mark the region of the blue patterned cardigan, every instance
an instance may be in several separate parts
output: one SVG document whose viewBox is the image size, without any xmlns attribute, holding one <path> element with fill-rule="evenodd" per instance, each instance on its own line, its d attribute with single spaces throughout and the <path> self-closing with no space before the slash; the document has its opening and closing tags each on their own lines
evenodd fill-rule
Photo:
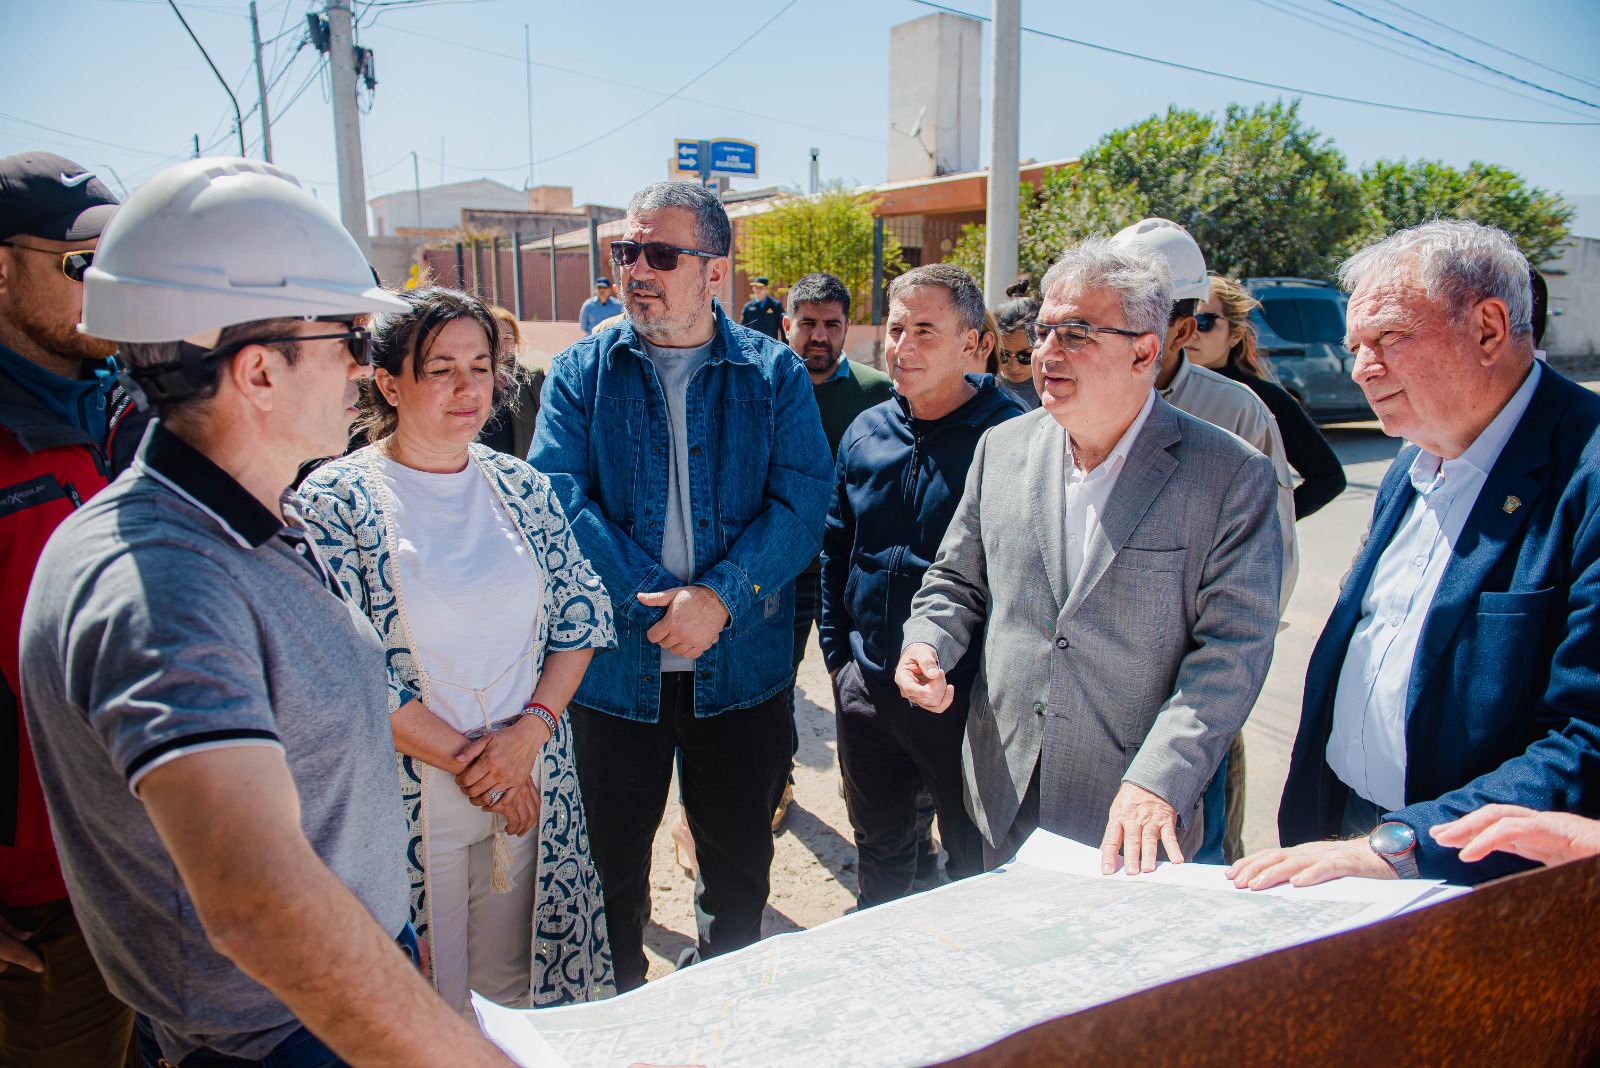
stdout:
<svg viewBox="0 0 1600 1068">
<path fill-rule="evenodd" d="M 539 837 L 530 988 L 535 1007 L 574 1003 L 613 996 L 615 987 L 600 884 L 591 860 L 568 719 L 565 715 L 542 752 L 544 782 Z M 328 567 L 372 620 L 387 649 L 390 714 L 414 698 L 429 703 L 428 683 L 418 668 L 391 550 L 394 538 L 388 489 L 377 469 L 375 449 L 368 447 L 319 468 L 300 487 L 306 522 Z M 545 605 L 536 642 L 532 679 L 538 681 L 546 652 L 614 646 L 611 602 L 601 582 L 582 553 L 546 476 L 521 461 L 474 443 L 470 458 L 488 481 L 545 571 Z M 411 919 L 422 942 L 430 941 L 431 919 L 428 874 L 428 811 L 426 781 L 418 761 L 402 755 L 398 759 L 401 793 L 411 833 L 407 856 L 411 887 Z"/>
</svg>

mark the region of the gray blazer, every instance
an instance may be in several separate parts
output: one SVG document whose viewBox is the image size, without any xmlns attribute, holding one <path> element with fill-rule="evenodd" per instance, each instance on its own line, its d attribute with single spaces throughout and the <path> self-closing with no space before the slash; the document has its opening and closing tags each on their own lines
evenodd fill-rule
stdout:
<svg viewBox="0 0 1600 1068">
<path fill-rule="evenodd" d="M 984 642 L 980 671 L 973 685 L 963 752 L 967 807 L 992 848 L 1004 845 L 1036 767 L 1040 773 L 1040 827 L 1097 846 L 1104 833 L 1110 805 L 1123 780 L 1151 790 L 1176 808 L 1185 855 L 1200 845 L 1202 793 L 1258 696 L 1274 650 L 1282 559 L 1274 469 L 1268 459 L 1235 436 L 1183 413 L 1157 397 L 1086 548 L 1081 582 L 1068 580 L 1062 522 L 1069 459 L 1066 433 L 1045 410 L 1034 411 L 987 431 L 978 446 L 955 517 L 912 605 L 903 643 L 932 645 L 942 665 L 953 665 L 974 639 Z"/>
</svg>

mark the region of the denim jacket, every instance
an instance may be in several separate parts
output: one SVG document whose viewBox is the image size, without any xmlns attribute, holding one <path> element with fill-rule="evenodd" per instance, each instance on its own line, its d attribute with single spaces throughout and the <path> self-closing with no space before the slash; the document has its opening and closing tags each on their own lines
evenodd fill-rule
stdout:
<svg viewBox="0 0 1600 1068">
<path fill-rule="evenodd" d="M 731 616 L 717 642 L 695 662 L 695 715 L 707 716 L 760 703 L 786 688 L 792 677 L 793 580 L 817 554 L 834 473 L 809 377 L 798 357 L 784 344 L 733 324 L 718 306 L 711 355 L 688 383 L 687 400 L 695 583 L 714 590 Z M 662 387 L 630 324 L 579 341 L 557 357 L 547 378 L 529 462 L 548 476 L 579 542 L 613 599 L 617 648 L 594 658 L 574 699 L 581 705 L 626 718 L 654 722 L 659 714 L 660 648 L 645 636 L 665 610 L 642 605 L 635 595 L 682 585 L 661 563 L 671 457 L 668 414 Z"/>
</svg>

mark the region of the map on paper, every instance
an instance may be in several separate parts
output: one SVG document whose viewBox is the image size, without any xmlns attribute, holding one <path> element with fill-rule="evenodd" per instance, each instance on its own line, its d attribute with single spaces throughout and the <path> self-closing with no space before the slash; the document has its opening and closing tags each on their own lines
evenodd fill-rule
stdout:
<svg viewBox="0 0 1600 1068">
<path fill-rule="evenodd" d="M 614 1068 L 636 1062 L 703 1065 L 710 1068 L 852 1065 L 875 1068 L 923 1065 L 968 1052 L 1028 1026 L 1148 987 L 1394 914 L 1439 886 L 1422 881 L 1341 880 L 1337 890 L 1252 893 L 1231 888 L 1217 867 L 1184 864 L 1137 877 L 1099 875 L 1098 852 L 1050 835 L 1036 836 L 1009 867 L 846 917 L 804 932 L 775 937 L 602 1003 L 531 1011 L 506 1010 L 475 998 L 484 1032 L 527 1067 Z"/>
</svg>

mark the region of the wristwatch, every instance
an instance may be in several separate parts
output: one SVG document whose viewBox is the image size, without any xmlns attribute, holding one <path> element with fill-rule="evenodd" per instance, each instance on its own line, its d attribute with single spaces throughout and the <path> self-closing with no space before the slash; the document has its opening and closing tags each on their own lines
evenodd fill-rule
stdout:
<svg viewBox="0 0 1600 1068">
<path fill-rule="evenodd" d="M 1389 821 L 1381 824 L 1370 833 L 1367 840 L 1372 850 L 1388 864 L 1400 878 L 1417 878 L 1419 871 L 1416 857 L 1417 839 L 1415 830 L 1408 825 L 1397 821 Z"/>
</svg>

